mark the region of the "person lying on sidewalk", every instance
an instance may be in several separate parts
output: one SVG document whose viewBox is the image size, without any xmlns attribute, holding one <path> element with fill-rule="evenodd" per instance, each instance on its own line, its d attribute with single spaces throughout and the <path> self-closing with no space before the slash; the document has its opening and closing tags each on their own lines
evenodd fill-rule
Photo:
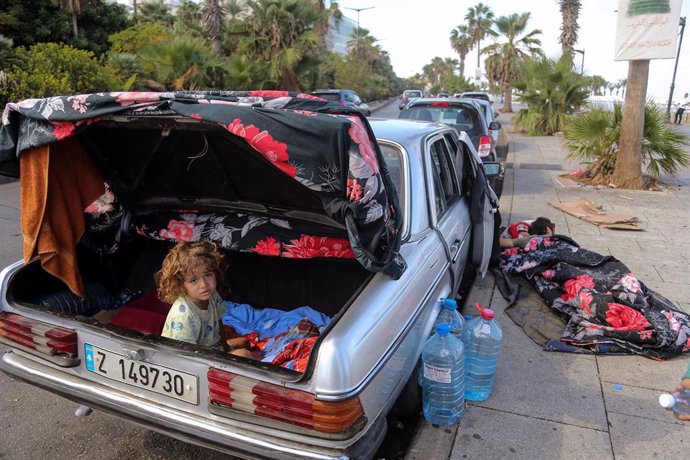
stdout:
<svg viewBox="0 0 690 460">
<path fill-rule="evenodd" d="M 501 248 L 509 248 L 516 247 L 523 248 L 533 236 L 549 235 L 553 235 L 555 231 L 555 224 L 545 217 L 539 217 L 528 225 L 526 232 L 520 229 L 520 224 L 524 224 L 526 222 L 519 222 L 512 225 L 517 225 L 516 229 L 519 231 L 517 238 L 505 238 L 501 237 L 499 241 Z"/>
</svg>

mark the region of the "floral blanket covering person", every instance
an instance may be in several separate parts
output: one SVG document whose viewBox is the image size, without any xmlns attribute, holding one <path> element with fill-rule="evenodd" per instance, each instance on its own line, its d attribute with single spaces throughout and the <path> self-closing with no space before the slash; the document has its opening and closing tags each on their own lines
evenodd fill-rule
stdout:
<svg viewBox="0 0 690 460">
<path fill-rule="evenodd" d="M 613 257 L 599 254 L 582 248 L 573 240 L 564 236 L 533 237 L 523 249 L 511 248 L 501 253 L 500 266 L 503 273 L 524 275 L 552 309 L 564 315 L 568 319 L 560 341 L 573 345 L 586 347 L 604 343 L 614 344 L 628 352 L 659 360 L 665 359 L 690 351 L 690 316 L 677 309 L 673 303 L 647 287 L 633 275 L 626 265 Z"/>
</svg>

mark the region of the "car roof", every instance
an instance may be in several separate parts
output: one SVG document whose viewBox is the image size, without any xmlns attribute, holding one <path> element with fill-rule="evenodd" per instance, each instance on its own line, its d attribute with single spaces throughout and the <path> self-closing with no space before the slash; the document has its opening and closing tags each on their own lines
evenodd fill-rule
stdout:
<svg viewBox="0 0 690 460">
<path fill-rule="evenodd" d="M 478 110 L 479 108 L 476 103 L 476 100 L 470 99 L 465 99 L 438 97 L 434 97 L 432 98 L 421 98 L 415 99 L 411 101 L 407 104 L 403 110 L 406 110 L 412 107 L 417 106 L 429 106 L 435 103 L 439 103 L 448 104 L 451 106 L 462 105 L 470 105 Z"/>
<path fill-rule="evenodd" d="M 449 130 L 448 126 L 441 123 L 402 119 L 369 118 L 368 120 L 376 137 L 396 142 L 408 148 L 412 144 L 416 144 L 420 138 L 428 136 L 440 131 Z"/>
<path fill-rule="evenodd" d="M 343 91 L 351 91 L 353 90 L 345 89 L 318 89 L 314 91 L 313 90 L 312 94 L 319 94 L 317 93 L 326 94 L 334 94 L 339 93 Z"/>
</svg>

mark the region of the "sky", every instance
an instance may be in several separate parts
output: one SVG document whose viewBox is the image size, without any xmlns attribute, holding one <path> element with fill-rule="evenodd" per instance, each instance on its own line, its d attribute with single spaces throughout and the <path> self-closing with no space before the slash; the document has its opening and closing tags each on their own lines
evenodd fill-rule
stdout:
<svg viewBox="0 0 690 460">
<path fill-rule="evenodd" d="M 396 74 L 401 77 L 408 77 L 421 72 L 423 67 L 435 57 L 459 59 L 451 47 L 449 39 L 451 30 L 465 22 L 464 17 L 469 7 L 476 5 L 480 1 L 454 0 L 339 0 L 339 7 L 347 17 L 357 21 L 357 12 L 347 8 L 374 8 L 361 11 L 359 15 L 360 26 L 369 30 L 371 35 L 379 40 L 378 44 L 389 53 Z M 578 21 L 580 25 L 576 49 L 584 49 L 584 74 L 604 76 L 609 82 L 616 82 L 627 77 L 628 61 L 614 61 L 615 34 L 618 0 L 582 0 L 582 7 Z M 548 57 L 560 56 L 561 46 L 558 40 L 560 34 L 561 16 L 557 0 L 483 0 L 484 4 L 490 6 L 496 17 L 516 13 L 531 12 L 531 17 L 527 30 L 541 29 L 542 49 Z M 675 59 L 658 59 L 651 61 L 647 96 L 662 101 L 668 100 Z M 684 35 L 675 82 L 674 99 L 678 98 L 685 92 L 690 92 L 690 23 Z M 476 66 L 477 53 L 476 48 L 466 57 L 465 76 L 472 77 Z M 681 11 L 681 17 L 690 16 L 690 0 L 684 0 Z M 576 54 L 575 63 L 579 70 L 582 61 L 582 54 Z M 480 46 L 491 43 L 487 41 Z"/>
</svg>

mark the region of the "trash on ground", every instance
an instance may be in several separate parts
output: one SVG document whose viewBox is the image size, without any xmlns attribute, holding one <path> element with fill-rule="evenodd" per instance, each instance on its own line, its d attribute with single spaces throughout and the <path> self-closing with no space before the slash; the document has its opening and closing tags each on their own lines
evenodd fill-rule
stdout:
<svg viewBox="0 0 690 460">
<path fill-rule="evenodd" d="M 602 210 L 602 206 L 586 199 L 580 199 L 579 201 L 558 203 L 559 202 L 548 202 L 548 204 L 566 213 L 582 219 L 595 225 L 611 229 L 641 231 L 645 230 L 637 225 L 638 218 L 630 214 L 613 214 Z"/>
</svg>

